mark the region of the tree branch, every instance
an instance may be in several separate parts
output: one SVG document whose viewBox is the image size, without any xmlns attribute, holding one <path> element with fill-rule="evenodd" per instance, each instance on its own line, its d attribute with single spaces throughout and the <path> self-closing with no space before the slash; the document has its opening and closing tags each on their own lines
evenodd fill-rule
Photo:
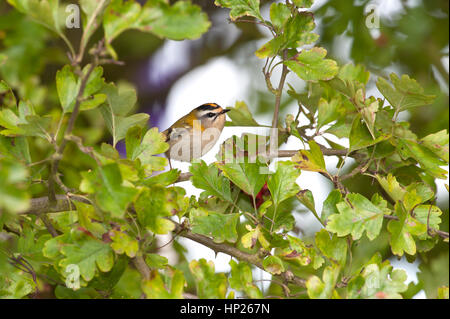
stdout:
<svg viewBox="0 0 450 319">
<path fill-rule="evenodd" d="M 278 88 L 277 87 L 276 93 L 275 108 L 273 116 L 272 124 L 272 128 L 277 128 L 278 126 L 278 122 L 279 110 L 281 102 L 282 93 L 285 81 L 288 71 L 287 66 L 283 64 L 282 72 Z M 284 50 L 283 53 L 283 59 L 287 58 L 286 57 L 286 50 Z"/>
</svg>

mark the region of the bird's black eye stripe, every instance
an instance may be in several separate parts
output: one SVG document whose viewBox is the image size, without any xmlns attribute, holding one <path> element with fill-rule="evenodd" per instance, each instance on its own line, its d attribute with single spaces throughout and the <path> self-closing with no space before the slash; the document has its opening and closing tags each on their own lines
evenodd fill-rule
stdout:
<svg viewBox="0 0 450 319">
<path fill-rule="evenodd" d="M 207 116 L 211 118 L 215 116 L 216 114 L 212 112 L 210 112 L 206 114 Z"/>
</svg>

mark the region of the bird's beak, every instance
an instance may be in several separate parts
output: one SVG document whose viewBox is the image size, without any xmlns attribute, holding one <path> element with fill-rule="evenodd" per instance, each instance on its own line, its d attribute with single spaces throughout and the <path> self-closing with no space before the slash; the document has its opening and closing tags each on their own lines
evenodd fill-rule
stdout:
<svg viewBox="0 0 450 319">
<path fill-rule="evenodd" d="M 223 114 L 227 112 L 231 111 L 231 109 L 226 109 L 222 110 L 219 114 Z"/>
</svg>

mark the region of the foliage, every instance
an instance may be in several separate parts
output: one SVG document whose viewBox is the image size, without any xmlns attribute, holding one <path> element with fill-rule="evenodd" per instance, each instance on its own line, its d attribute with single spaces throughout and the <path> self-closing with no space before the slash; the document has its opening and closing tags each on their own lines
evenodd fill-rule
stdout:
<svg viewBox="0 0 450 319">
<path fill-rule="evenodd" d="M 172 1 L 152 0 L 142 5 L 134 0 L 79 1 L 82 11 L 82 31 L 77 52 L 65 31 L 61 12 L 63 3 L 57 0 L 8 0 L 9 6 L 5 18 L 21 30 L 27 28 L 31 35 L 6 35 L 0 48 L 0 170 L 0 297 L 5 298 L 30 298 L 44 285 L 57 298 L 180 298 L 191 292 L 201 298 L 232 298 L 236 292 L 250 298 L 263 298 L 274 293 L 285 298 L 400 298 L 413 296 L 404 270 L 393 268 L 388 258 L 406 256 L 407 261 L 421 260 L 419 284 L 430 298 L 448 298 L 448 216 L 436 203 L 436 180 L 447 178 L 449 130 L 440 129 L 428 134 L 417 134 L 399 113 L 433 104 L 436 96 L 427 92 L 418 81 L 405 74 L 376 77 L 377 97 L 369 94 L 368 84 L 373 76 L 362 64 L 338 64 L 320 44 L 313 13 L 308 10 L 313 1 L 291 1 L 271 3 L 268 16 L 264 18 L 259 0 L 216 0 L 214 5 L 228 9 L 231 21 L 254 22 L 270 31 L 271 38 L 255 51 L 255 58 L 266 60 L 262 77 L 274 99 L 272 131 L 277 131 L 279 147 L 290 138 L 299 140 L 305 147 L 299 150 L 279 152 L 288 160 L 275 161 L 273 156 L 257 156 L 252 162 L 246 136 L 229 139 L 245 156 L 232 162 L 218 160 L 210 164 L 200 161 L 191 163 L 189 174 L 192 184 L 203 191 L 199 197 L 187 197 L 184 188 L 174 185 L 183 178 L 177 170 L 164 171 L 168 161 L 158 155 L 168 151 L 165 136 L 155 127 L 148 129 L 149 115 L 135 112 L 137 92 L 130 84 L 109 82 L 104 68 L 109 64 L 120 66 L 120 52 L 115 49 L 117 41 L 132 30 L 171 40 L 196 39 L 203 35 L 211 25 L 205 12 L 187 0 Z M 174 243 L 180 262 L 171 266 L 157 248 L 157 234 L 186 237 L 214 250 L 232 256 L 229 273 L 217 273 L 213 262 L 204 259 L 187 261 L 176 239 Z M 319 213 L 312 191 L 298 187 L 297 180 L 305 170 L 320 175 L 334 185 Z M 229 113 L 229 126 L 263 126 L 256 121 L 251 106 L 238 100 Z M 302 205 L 324 226 L 310 238 L 299 234 L 296 205 Z M 298 115 L 288 114 L 284 122 L 278 120 L 287 73 L 296 80 L 289 84 L 288 97 L 298 104 Z M 257 285 L 251 271 L 257 267 L 272 275 L 270 291 L 263 291 Z M 67 46 L 45 59 L 45 43 L 59 39 Z M 351 182 L 359 177 L 372 184 L 370 194 L 351 189 Z M 352 172 L 341 173 L 344 164 L 351 157 L 355 162 Z M 280 83 L 275 87 L 272 76 L 275 67 L 281 70 Z M 338 171 L 329 167 L 328 157 L 338 157 Z M 44 69 L 53 75 L 49 84 L 41 84 Z M 349 149 L 333 141 L 337 138 L 347 140 Z M 126 149 L 121 155 L 117 149 L 123 143 Z M 309 121 L 300 124 L 300 115 Z M 429 262 L 442 250 L 435 262 Z"/>
</svg>

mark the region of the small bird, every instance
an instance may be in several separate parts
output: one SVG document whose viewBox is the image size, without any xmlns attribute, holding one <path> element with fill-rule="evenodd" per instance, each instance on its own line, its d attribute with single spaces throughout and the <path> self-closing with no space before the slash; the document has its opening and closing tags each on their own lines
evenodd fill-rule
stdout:
<svg viewBox="0 0 450 319">
<path fill-rule="evenodd" d="M 207 103 L 197 107 L 189 113 L 178 120 L 166 130 L 162 132 L 166 137 L 166 141 L 170 146 L 166 154 L 169 160 L 170 169 L 172 169 L 170 160 L 173 159 L 181 161 L 189 162 L 202 156 L 208 152 L 216 143 L 219 138 L 225 124 L 226 117 L 225 113 L 231 109 L 224 109 L 216 103 Z"/>
</svg>

